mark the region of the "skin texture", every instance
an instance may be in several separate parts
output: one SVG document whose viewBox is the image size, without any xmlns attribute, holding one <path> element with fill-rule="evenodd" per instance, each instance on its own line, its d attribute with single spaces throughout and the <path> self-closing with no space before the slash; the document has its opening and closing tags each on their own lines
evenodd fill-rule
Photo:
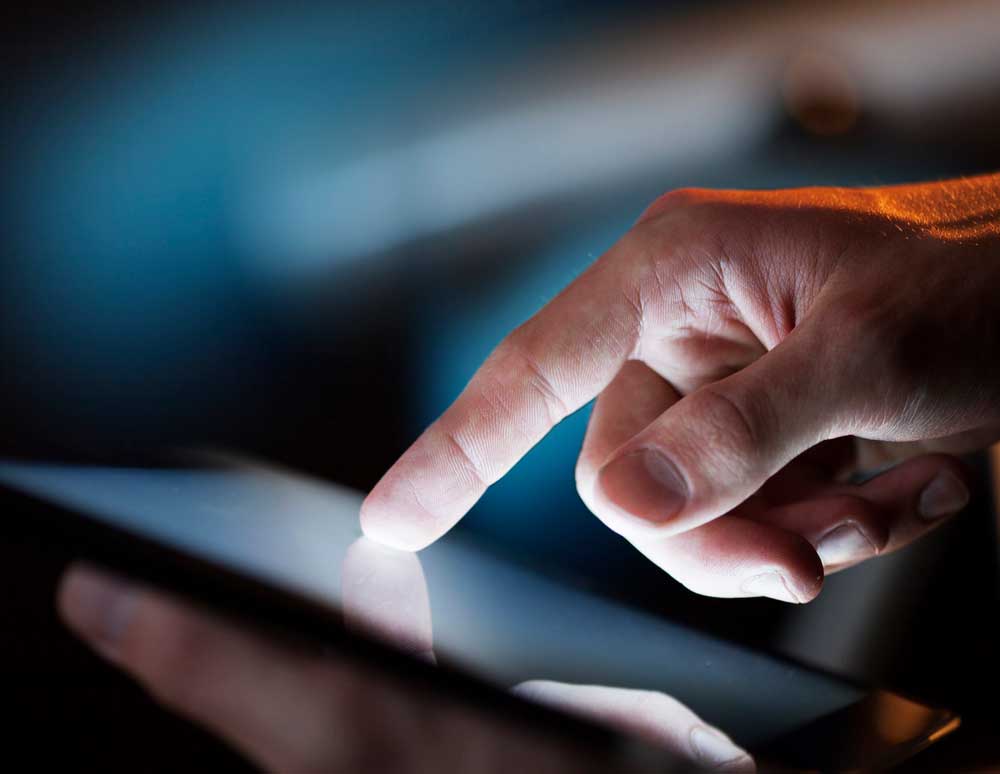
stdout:
<svg viewBox="0 0 1000 774">
<path fill-rule="evenodd" d="M 596 515 L 672 576 L 696 592 L 718 596 L 766 596 L 797 603 L 816 596 L 825 574 L 904 546 L 961 509 L 968 500 L 967 475 L 953 454 L 984 448 L 1000 437 L 1000 177 L 991 176 L 945 183 L 864 190 L 810 189 L 771 192 L 677 191 L 658 199 L 619 243 L 539 313 L 502 342 L 447 412 L 418 439 L 371 492 L 362 509 L 362 529 L 379 544 L 414 551 L 439 538 L 559 420 L 596 398 L 576 473 L 579 494 Z M 288 647 L 171 597 L 88 567 L 77 567 L 64 578 L 58 605 L 69 626 L 103 655 L 138 678 L 159 701 L 209 728 L 270 770 L 297 772 L 388 768 L 397 771 L 481 770 L 588 771 L 607 767 L 452 707 L 428 703 L 360 669 Z M 533 681 L 517 688 L 526 696 L 615 725 L 671 750 L 683 771 L 697 765 L 751 771 L 754 764 L 723 735 L 663 694 Z M 407 624 L 404 611 L 423 610 L 426 596 L 409 560 L 398 555 L 383 576 L 408 595 L 405 606 L 387 607 L 377 588 L 363 587 L 345 605 L 348 621 L 432 659 L 429 610 Z M 863 484 L 851 483 L 852 472 L 886 468 Z M 345 560 L 345 578 L 359 557 Z"/>
<path fill-rule="evenodd" d="M 207 727 L 267 770 L 286 773 L 388 771 L 404 773 L 453 771 L 502 772 L 517 770 L 557 774 L 583 772 L 702 771 L 753 772 L 754 762 L 726 736 L 672 698 L 658 692 L 532 681 L 514 688 L 522 697 L 601 722 L 663 749 L 654 768 L 601 759 L 585 746 L 566 744 L 412 686 L 369 667 L 275 639 L 180 600 L 87 565 L 72 567 L 59 589 L 58 608 L 69 626 L 100 654 L 138 679 L 158 702 Z M 420 658 L 434 661 L 430 599 L 417 555 L 396 551 L 361 539 L 350 548 L 342 566 L 343 609 L 347 627 L 374 635 Z"/>
<path fill-rule="evenodd" d="M 676 191 L 659 198 L 619 242 L 549 304 L 500 343 L 450 408 L 417 439 L 370 493 L 361 512 L 366 535 L 393 547 L 417 550 L 439 538 L 558 421 L 596 397 L 577 471 L 578 493 L 594 514 L 679 581 L 698 593 L 724 597 L 767 596 L 792 602 L 805 602 L 819 594 L 824 574 L 905 545 L 959 510 L 969 500 L 965 472 L 951 454 L 983 448 L 1000 437 L 1000 311 L 1000 176 L 872 189 L 821 188 L 778 191 Z M 851 472 L 903 462 L 861 486 L 847 482 Z"/>
</svg>

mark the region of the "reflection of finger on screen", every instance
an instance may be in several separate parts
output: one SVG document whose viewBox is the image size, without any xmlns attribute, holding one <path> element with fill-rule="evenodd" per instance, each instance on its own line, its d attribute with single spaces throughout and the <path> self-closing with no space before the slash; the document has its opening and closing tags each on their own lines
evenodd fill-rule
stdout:
<svg viewBox="0 0 1000 774">
<path fill-rule="evenodd" d="M 345 623 L 349 629 L 370 634 L 403 650 L 433 661 L 433 645 L 431 611 L 427 587 L 420 561 L 416 554 L 384 547 L 362 537 L 349 547 L 342 568 L 342 601 Z"/>
<path fill-rule="evenodd" d="M 756 768 L 752 758 L 721 731 L 705 723 L 690 709 L 672 697 L 660 692 L 609 687 L 596 685 L 575 685 L 543 680 L 532 680 L 518 685 L 512 690 L 524 698 L 591 719 L 644 739 L 674 753 L 689 765 L 694 764 L 700 769 L 723 769 L 729 772 L 754 772 Z"/>
</svg>

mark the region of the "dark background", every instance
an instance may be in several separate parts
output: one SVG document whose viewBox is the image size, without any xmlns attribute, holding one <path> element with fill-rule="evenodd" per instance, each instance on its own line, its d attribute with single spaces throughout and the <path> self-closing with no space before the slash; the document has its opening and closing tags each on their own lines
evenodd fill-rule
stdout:
<svg viewBox="0 0 1000 774">
<path fill-rule="evenodd" d="M 655 196 L 677 186 L 872 185 L 975 173 L 1000 168 L 1000 51 L 989 34 L 1000 22 L 990 3 L 607 3 L 538 1 L 519 3 L 191 3 L 38 5 L 7 12 L 0 44 L 6 72 L 0 135 L 0 448 L 3 456 L 127 460 L 161 448 L 205 445 L 235 449 L 367 490 L 421 429 L 453 398 L 492 345 L 613 243 Z M 820 601 L 799 612 L 774 603 L 697 599 L 659 572 L 592 518 L 575 496 L 571 472 L 587 416 L 586 408 L 564 423 L 483 499 L 462 527 L 510 554 L 703 628 L 963 709 L 966 739 L 975 736 L 996 679 L 996 535 L 983 460 L 970 460 L 983 481 L 975 501 L 956 523 L 890 561 L 832 578 Z M 153 707 L 129 681 L 103 666 L 62 632 L 50 604 L 67 551 L 14 535 L 0 542 L 6 596 L 0 654 L 9 711 L 7 756 L 25 752 L 36 762 L 132 771 L 243 768 L 222 746 Z M 982 758 L 969 740 L 927 755 L 958 754 L 947 767 Z"/>
</svg>

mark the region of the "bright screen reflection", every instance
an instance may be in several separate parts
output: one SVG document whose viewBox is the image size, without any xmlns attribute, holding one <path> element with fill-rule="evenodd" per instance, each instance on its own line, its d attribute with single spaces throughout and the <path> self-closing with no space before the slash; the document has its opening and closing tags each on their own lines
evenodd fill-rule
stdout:
<svg viewBox="0 0 1000 774">
<path fill-rule="evenodd" d="M 269 468 L 248 465 L 232 469 L 126 469 L 1 462 L 0 483 L 88 514 L 98 520 L 305 596 L 344 613 L 348 626 L 375 634 L 422 658 L 435 658 L 473 672 L 504 687 L 535 679 L 657 690 L 670 695 L 750 748 L 858 700 L 862 692 L 834 679 L 765 657 L 572 587 L 503 560 L 452 535 L 417 555 L 390 551 L 361 539 L 358 518 L 360 493 Z"/>
</svg>

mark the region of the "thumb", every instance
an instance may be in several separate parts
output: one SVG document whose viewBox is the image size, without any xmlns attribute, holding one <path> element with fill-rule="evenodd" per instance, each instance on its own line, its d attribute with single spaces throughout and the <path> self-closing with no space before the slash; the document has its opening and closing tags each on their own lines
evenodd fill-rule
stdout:
<svg viewBox="0 0 1000 774">
<path fill-rule="evenodd" d="M 721 516 L 754 494 L 764 482 L 804 450 L 833 435 L 835 387 L 823 380 L 808 330 L 797 329 L 775 348 L 750 365 L 728 377 L 704 386 L 680 400 L 612 454 L 598 473 L 595 498 L 602 520 L 627 537 L 665 537 L 682 532 Z"/>
</svg>

